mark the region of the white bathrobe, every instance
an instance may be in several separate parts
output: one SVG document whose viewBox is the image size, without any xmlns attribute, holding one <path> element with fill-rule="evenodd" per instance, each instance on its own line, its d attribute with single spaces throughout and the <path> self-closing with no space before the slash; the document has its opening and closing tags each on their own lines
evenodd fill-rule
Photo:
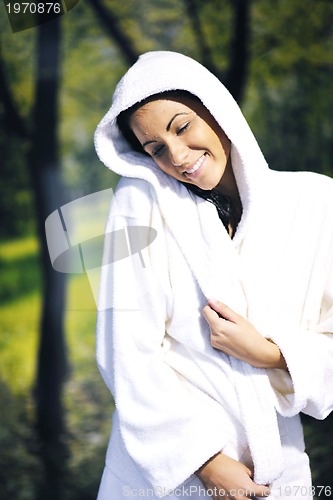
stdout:
<svg viewBox="0 0 333 500">
<path fill-rule="evenodd" d="M 319 419 L 325 418 L 333 408 L 333 182 L 325 176 L 306 172 L 276 172 L 269 169 L 255 139 L 235 101 L 221 83 L 201 65 L 186 56 L 170 52 L 152 52 L 143 55 L 118 84 L 111 108 L 97 128 L 95 142 L 97 153 L 106 166 L 122 176 L 112 202 L 106 229 L 106 243 L 101 278 L 97 332 L 97 360 L 103 377 L 115 399 L 112 432 L 98 498 L 112 500 L 124 498 L 201 498 L 209 495 L 193 472 L 219 451 L 253 467 L 255 482 L 272 485 L 271 498 L 312 498 L 311 480 L 299 414 L 303 412 Z M 173 89 L 185 89 L 199 97 L 231 140 L 232 164 L 243 207 L 243 214 L 234 238 L 230 239 L 212 204 L 190 193 L 185 186 L 161 171 L 149 157 L 133 151 L 121 135 L 116 124 L 118 113 L 150 95 Z M 209 297 L 219 299 L 250 320 L 261 334 L 277 343 L 285 358 L 290 372 L 280 369 L 258 369 L 214 349 L 210 344 L 209 328 L 201 312 Z"/>
</svg>

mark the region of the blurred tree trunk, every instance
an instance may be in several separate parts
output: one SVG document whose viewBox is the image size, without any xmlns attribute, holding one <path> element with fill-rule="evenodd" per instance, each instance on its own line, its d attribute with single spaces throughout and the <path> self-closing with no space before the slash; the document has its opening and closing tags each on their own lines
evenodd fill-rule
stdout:
<svg viewBox="0 0 333 500">
<path fill-rule="evenodd" d="M 61 440 L 65 428 L 62 398 L 62 387 L 67 371 L 67 363 L 63 324 L 65 305 L 65 275 L 54 271 L 51 265 L 45 238 L 45 220 L 49 214 L 64 203 L 64 189 L 61 182 L 58 140 L 58 100 L 60 73 L 60 22 L 58 18 L 50 22 L 37 27 L 37 52 L 35 94 L 32 122 L 32 139 L 28 162 L 34 192 L 38 234 L 41 247 L 41 263 L 44 282 L 37 375 L 35 394 L 37 410 L 37 427 L 45 469 L 45 482 L 40 496 L 40 500 L 61 498 L 60 493 L 65 463 L 66 450 Z"/>
<path fill-rule="evenodd" d="M 37 414 L 36 428 L 40 444 L 40 450 L 45 470 L 39 496 L 40 500 L 60 500 L 66 462 L 67 450 L 62 438 L 65 430 L 64 415 L 62 400 L 62 388 L 67 372 L 67 361 L 63 322 L 65 306 L 65 275 L 54 271 L 51 265 L 45 238 L 45 220 L 50 213 L 60 207 L 64 202 L 64 189 L 61 182 L 58 139 L 58 100 L 60 73 L 60 62 L 59 55 L 61 35 L 59 18 L 36 28 L 37 32 L 37 48 L 34 104 L 31 122 L 28 127 L 20 115 L 6 78 L 4 66 L 0 55 L 0 102 L 7 133 L 28 142 L 29 148 L 27 162 L 34 194 L 37 231 L 41 255 L 41 265 L 43 281 L 43 289 L 39 348 L 35 389 L 36 410 Z"/>
</svg>

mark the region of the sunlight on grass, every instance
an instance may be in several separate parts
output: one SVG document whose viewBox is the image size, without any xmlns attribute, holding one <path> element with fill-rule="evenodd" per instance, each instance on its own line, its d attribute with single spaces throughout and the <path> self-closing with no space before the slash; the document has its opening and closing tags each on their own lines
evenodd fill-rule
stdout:
<svg viewBox="0 0 333 500">
<path fill-rule="evenodd" d="M 0 325 L 1 329 L 0 346 L 1 359 L 0 370 L 0 374 L 2 378 L 11 388 L 14 393 L 22 393 L 29 389 L 33 384 L 35 373 L 35 361 L 38 342 L 38 330 L 40 306 L 40 297 L 35 293 L 16 301 L 7 304 L 1 308 L 1 314 Z"/>
<path fill-rule="evenodd" d="M 7 260 L 13 260 L 21 257 L 33 254 L 37 254 L 38 250 L 38 240 L 33 236 L 29 237 L 1 242 L 0 249 L 0 258 Z"/>
<path fill-rule="evenodd" d="M 0 373 L 1 378 L 8 384 L 14 394 L 21 394 L 27 391 L 32 387 L 35 375 L 35 361 L 38 342 L 38 335 L 40 308 L 40 295 L 38 291 L 39 281 L 39 271 L 37 267 L 37 260 L 38 244 L 36 238 L 31 237 L 1 242 L 0 253 L 2 275 L 1 279 L 2 291 L 1 299 L 6 302 L 1 305 L 0 327 L 1 331 L 0 340 L 0 352 L 1 356 Z M 29 258 L 29 266 L 21 265 Z"/>
</svg>

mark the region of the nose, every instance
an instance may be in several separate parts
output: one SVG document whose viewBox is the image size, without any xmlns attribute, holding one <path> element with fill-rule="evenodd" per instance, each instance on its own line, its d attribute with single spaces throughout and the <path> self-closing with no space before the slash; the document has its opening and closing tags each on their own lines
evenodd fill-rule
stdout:
<svg viewBox="0 0 333 500">
<path fill-rule="evenodd" d="M 169 154 L 170 160 L 173 166 L 180 166 L 184 164 L 185 163 L 189 153 L 189 151 L 188 147 L 181 143 L 176 142 L 175 144 L 169 145 Z"/>
</svg>

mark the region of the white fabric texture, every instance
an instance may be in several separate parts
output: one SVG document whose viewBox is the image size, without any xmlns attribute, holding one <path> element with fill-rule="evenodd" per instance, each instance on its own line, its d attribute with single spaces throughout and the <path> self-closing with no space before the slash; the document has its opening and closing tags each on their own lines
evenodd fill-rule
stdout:
<svg viewBox="0 0 333 500">
<path fill-rule="evenodd" d="M 126 473 L 132 480 L 124 481 L 123 476 L 112 465 L 123 455 L 117 442 L 119 438 L 119 431 L 117 424 L 113 431 L 110 443 L 110 449 L 114 456 L 114 460 L 110 461 L 111 465 L 105 467 L 99 491 L 98 500 L 109 500 L 130 498 L 134 500 L 145 498 L 156 500 L 162 496 L 169 500 L 175 500 L 181 498 L 190 498 L 194 500 L 201 500 L 212 497 L 213 490 L 206 490 L 198 478 L 194 474 L 173 490 L 169 491 L 162 488 L 153 489 L 151 485 L 146 483 L 137 471 L 126 469 Z M 304 452 L 301 427 L 298 417 L 287 419 L 289 425 L 285 426 L 280 416 L 279 420 L 284 462 L 286 466 L 285 470 L 281 477 L 273 483 L 268 500 L 283 500 L 299 498 L 307 500 L 312 499 L 315 488 L 312 488 L 308 457 Z"/>
<path fill-rule="evenodd" d="M 189 479 L 200 466 L 219 450 L 239 460 L 246 456 L 254 467 L 254 480 L 262 484 L 273 483 L 287 473 L 286 455 L 277 418 L 284 420 L 286 427 L 302 411 L 317 418 L 325 418 L 333 407 L 333 306 L 333 180 L 317 174 L 276 172 L 268 168 L 260 149 L 237 104 L 221 83 L 201 65 L 186 56 L 170 52 L 152 52 L 143 55 L 118 84 L 110 110 L 98 126 L 95 136 L 96 151 L 106 166 L 122 176 L 110 210 L 106 231 L 105 259 L 102 269 L 97 330 L 97 359 L 102 374 L 115 399 L 116 407 L 113 430 L 117 435 L 118 455 L 110 443 L 106 466 L 127 484 L 151 486 L 156 491 L 171 491 Z M 150 95 L 173 89 L 184 89 L 198 96 L 231 140 L 232 163 L 243 206 L 243 214 L 234 238 L 230 239 L 213 205 L 189 193 L 185 186 L 162 172 L 149 157 L 133 151 L 118 131 L 116 118 L 121 111 Z M 209 341 L 209 329 L 200 312 L 210 296 L 217 298 L 248 318 L 262 334 L 278 344 L 286 359 L 290 371 L 257 369 L 212 348 Z M 123 259 L 119 258 L 122 240 L 115 235 L 127 233 L 129 245 L 133 245 L 128 228 L 132 226 L 152 228 L 158 236 L 152 241 L 152 232 L 146 231 L 140 244 L 141 251 Z M 302 448 L 302 432 L 298 436 L 298 445 Z"/>
</svg>

